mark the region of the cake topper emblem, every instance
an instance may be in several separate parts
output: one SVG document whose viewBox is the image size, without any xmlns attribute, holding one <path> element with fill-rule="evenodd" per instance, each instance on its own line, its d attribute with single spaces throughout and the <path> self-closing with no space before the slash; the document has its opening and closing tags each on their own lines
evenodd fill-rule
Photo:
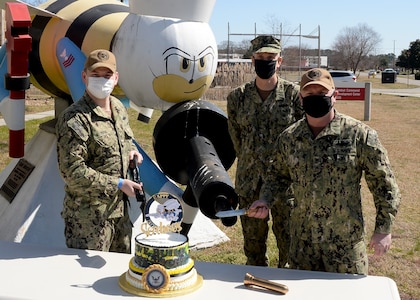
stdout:
<svg viewBox="0 0 420 300">
<path fill-rule="evenodd" d="M 146 223 L 141 224 L 141 231 L 147 235 L 171 232 L 177 232 L 181 231 L 181 223 L 183 216 L 183 211 L 181 203 L 176 197 L 168 193 L 158 193 L 154 195 L 147 201 L 144 211 Z"/>
</svg>

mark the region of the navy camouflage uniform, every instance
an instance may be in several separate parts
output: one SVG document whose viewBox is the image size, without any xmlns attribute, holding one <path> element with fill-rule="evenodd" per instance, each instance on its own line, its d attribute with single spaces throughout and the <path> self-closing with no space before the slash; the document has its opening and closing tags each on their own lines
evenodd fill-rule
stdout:
<svg viewBox="0 0 420 300">
<path fill-rule="evenodd" d="M 276 139 L 283 130 L 303 116 L 303 112 L 299 98 L 299 86 L 278 77 L 278 82 L 276 87 L 266 99 L 262 101 L 254 81 L 245 84 L 233 90 L 227 97 L 228 129 L 237 155 L 237 166 L 235 182 L 235 190 L 238 195 L 240 208 L 248 208 L 259 196 L 262 183 L 262 178 L 267 169 L 267 164 L 274 151 L 273 145 Z M 244 251 L 247 258 L 247 264 L 252 265 L 268 266 L 269 262 L 266 253 L 267 247 L 266 242 L 268 234 L 268 219 L 258 219 L 241 216 L 241 221 L 244 240 Z M 276 201 L 271 208 L 271 213 L 273 224 L 273 232 L 276 237 L 279 250 L 279 266 L 283 267 L 287 262 L 289 238 L 288 222 L 290 211 L 290 205 L 281 201 Z"/>
<path fill-rule="evenodd" d="M 343 273 L 368 274 L 368 262 L 364 240 L 365 230 L 362 210 L 361 187 L 362 173 L 373 196 L 377 212 L 374 233 L 390 234 L 400 201 L 400 192 L 385 149 L 379 141 L 376 131 L 359 121 L 348 116 L 335 112 L 335 116 L 331 123 L 314 138 L 307 123 L 306 117 L 291 126 L 280 135 L 276 147 L 279 153 L 274 157 L 263 188 L 261 198 L 269 201 L 278 190 L 272 190 L 272 181 L 276 181 L 284 193 L 292 182 L 295 199 L 290 221 L 291 235 L 290 258 L 290 268 Z"/>
<path fill-rule="evenodd" d="M 93 102 L 86 92 L 83 97 L 65 110 L 61 115 L 56 126 L 56 131 L 58 140 L 57 147 L 59 169 L 65 182 L 65 190 L 64 207 L 61 213 L 65 223 L 65 236 L 67 246 L 73 248 L 130 253 L 131 245 L 132 224 L 128 216 L 127 205 L 123 198 L 123 192 L 118 189 L 119 178 L 126 178 L 129 161 L 129 152 L 136 149 L 133 140 L 133 133 L 130 127 L 126 109 L 118 99 L 110 97 L 113 118 L 109 116 Z"/>
</svg>

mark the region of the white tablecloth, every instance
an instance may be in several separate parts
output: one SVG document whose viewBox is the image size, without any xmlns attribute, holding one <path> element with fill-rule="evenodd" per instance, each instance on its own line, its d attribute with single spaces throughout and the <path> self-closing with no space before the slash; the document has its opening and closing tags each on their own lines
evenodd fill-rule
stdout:
<svg viewBox="0 0 420 300">
<path fill-rule="evenodd" d="M 38 299 L 42 300 L 55 299 L 138 299 L 139 297 L 123 291 L 118 284 L 119 276 L 126 272 L 131 255 L 84 250 L 51 248 L 0 241 L 0 299 Z M 247 266 L 200 262 L 196 262 L 196 269 L 204 279 L 203 286 L 195 292 L 177 297 L 184 300 L 227 299 L 231 300 L 264 299 L 320 299 L 325 300 L 366 299 L 373 300 L 400 299 L 397 287 L 394 281 L 385 277 L 351 275 Z M 252 289 L 243 285 L 244 274 L 248 272 L 255 276 L 284 284 L 289 287 L 289 292 L 285 295 L 259 289 Z"/>
</svg>

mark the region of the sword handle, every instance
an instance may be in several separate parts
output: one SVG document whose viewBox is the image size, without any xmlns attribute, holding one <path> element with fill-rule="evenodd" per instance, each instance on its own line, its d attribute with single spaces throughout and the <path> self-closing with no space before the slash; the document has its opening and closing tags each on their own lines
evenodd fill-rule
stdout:
<svg viewBox="0 0 420 300">
<path fill-rule="evenodd" d="M 260 287 L 268 289 L 282 294 L 286 294 L 289 290 L 287 286 L 282 284 L 277 283 L 264 279 L 256 277 L 248 273 L 246 273 L 244 280 L 244 284 L 247 286 L 251 285 Z"/>
</svg>

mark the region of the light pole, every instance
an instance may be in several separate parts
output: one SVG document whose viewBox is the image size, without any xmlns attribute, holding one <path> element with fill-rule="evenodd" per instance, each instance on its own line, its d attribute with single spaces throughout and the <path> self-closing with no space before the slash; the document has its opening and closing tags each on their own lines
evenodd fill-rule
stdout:
<svg viewBox="0 0 420 300">
<path fill-rule="evenodd" d="M 393 42 L 393 54 L 394 52 L 393 61 L 393 68 L 395 71 L 395 66 L 396 68 L 395 63 L 395 39 Z"/>
</svg>

